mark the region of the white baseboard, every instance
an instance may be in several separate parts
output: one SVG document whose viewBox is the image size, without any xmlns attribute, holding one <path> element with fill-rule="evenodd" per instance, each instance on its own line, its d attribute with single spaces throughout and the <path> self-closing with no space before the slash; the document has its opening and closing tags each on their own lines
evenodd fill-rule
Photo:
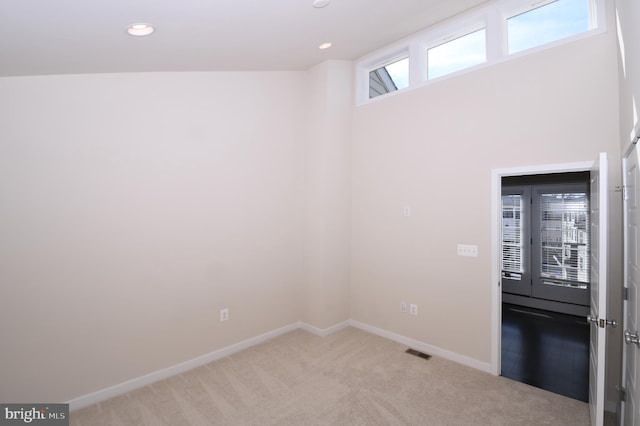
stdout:
<svg viewBox="0 0 640 426">
<path fill-rule="evenodd" d="M 223 358 L 273 338 L 297 329 L 301 328 L 300 323 L 294 323 L 283 327 L 223 348 L 193 359 L 156 372 L 145 375 L 78 398 L 68 401 L 70 411 L 77 410 L 106 400 L 116 396 L 121 395 L 156 382 L 206 364 Z"/>
<path fill-rule="evenodd" d="M 452 352 L 388 331 L 353 320 L 347 320 L 325 329 L 320 329 L 304 322 L 294 323 L 226 347 L 165 369 L 142 376 L 68 401 L 70 411 L 77 410 L 129 392 L 167 378 L 220 359 L 289 332 L 300 329 L 321 337 L 326 337 L 347 327 L 351 326 L 408 346 L 414 349 L 444 358 L 486 372 L 490 372 L 490 364 L 486 363 Z"/>
<path fill-rule="evenodd" d="M 330 335 L 347 327 L 350 326 L 350 322 L 351 321 L 347 320 L 342 322 L 328 328 L 324 329 L 320 329 L 309 324 L 302 322 L 300 324 L 301 329 L 313 334 L 321 337 L 325 337 Z"/>
<path fill-rule="evenodd" d="M 482 362 L 472 358 L 434 346 L 382 329 L 363 323 L 351 319 L 349 322 L 351 326 L 402 344 L 419 351 L 444 358 L 466 366 L 486 372 L 491 374 L 491 364 L 486 362 Z"/>
</svg>

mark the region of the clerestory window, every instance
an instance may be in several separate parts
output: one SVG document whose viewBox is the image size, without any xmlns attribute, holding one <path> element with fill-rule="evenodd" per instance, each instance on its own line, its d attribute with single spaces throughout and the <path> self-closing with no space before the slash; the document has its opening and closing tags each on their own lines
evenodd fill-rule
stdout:
<svg viewBox="0 0 640 426">
<path fill-rule="evenodd" d="M 496 64 L 508 60 L 513 56 L 520 56 L 555 46 L 561 43 L 600 33 L 605 30 L 605 0 L 494 0 L 477 7 L 372 54 L 360 60 L 357 65 L 357 102 L 361 103 L 406 89 L 420 87 L 442 77 L 471 71 L 480 67 Z"/>
<path fill-rule="evenodd" d="M 399 90 L 408 87 L 409 83 L 409 58 L 407 57 L 375 69 L 369 72 L 369 98 L 373 98 L 381 95 Z"/>
<path fill-rule="evenodd" d="M 511 54 L 542 45 L 588 31 L 591 27 L 590 10 L 590 0 L 555 0 L 535 7 L 508 18 L 507 23 L 508 53 Z"/>
<path fill-rule="evenodd" d="M 427 52 L 427 79 L 432 79 L 467 68 L 481 63 L 486 62 L 486 29 L 482 29 L 475 31 L 428 49 Z"/>
</svg>

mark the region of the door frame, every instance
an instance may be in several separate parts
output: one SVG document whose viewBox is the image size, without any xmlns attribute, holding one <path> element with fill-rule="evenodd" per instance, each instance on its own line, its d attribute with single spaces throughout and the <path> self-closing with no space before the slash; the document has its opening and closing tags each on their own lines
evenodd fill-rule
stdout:
<svg viewBox="0 0 640 426">
<path fill-rule="evenodd" d="M 623 231 L 622 235 L 623 239 L 623 289 L 627 287 L 629 276 L 628 258 L 629 252 L 628 248 L 629 242 L 627 231 L 629 221 L 628 204 L 628 200 L 623 191 L 622 201 L 623 205 L 622 211 L 623 215 L 622 217 Z M 624 151 L 622 157 L 622 168 L 621 166 L 623 188 L 628 187 L 628 158 L 632 155 L 638 155 L 637 153 L 640 148 L 637 146 L 640 136 L 634 136 L 631 142 Z M 626 368 L 627 364 L 627 348 L 623 339 L 622 346 L 622 352 L 620 386 L 627 390 L 627 383 L 629 372 Z M 629 308 L 629 301 L 623 297 L 623 304 L 621 324 L 622 330 L 626 330 L 630 327 L 627 322 L 627 316 Z M 628 408 L 625 400 L 621 399 L 619 406 L 618 415 L 619 424 L 623 426 Z"/>
<path fill-rule="evenodd" d="M 491 324 L 491 361 L 490 368 L 491 374 L 497 376 L 501 375 L 501 329 L 502 307 L 502 298 L 500 256 L 501 197 L 502 189 L 502 177 L 540 174 L 579 172 L 590 171 L 593 165 L 593 160 L 588 161 L 525 166 L 492 169 L 491 180 L 491 262 L 492 266 L 491 275 L 491 286 L 492 290 L 491 301 L 491 313 L 492 317 Z"/>
</svg>

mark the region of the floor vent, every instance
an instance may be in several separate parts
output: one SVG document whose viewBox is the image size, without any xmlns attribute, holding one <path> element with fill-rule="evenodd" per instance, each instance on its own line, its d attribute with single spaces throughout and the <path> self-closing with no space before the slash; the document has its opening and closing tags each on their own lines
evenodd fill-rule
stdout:
<svg viewBox="0 0 640 426">
<path fill-rule="evenodd" d="M 407 349 L 405 352 L 412 355 L 417 356 L 424 359 L 429 360 L 432 356 L 416 350 L 412 349 Z"/>
</svg>

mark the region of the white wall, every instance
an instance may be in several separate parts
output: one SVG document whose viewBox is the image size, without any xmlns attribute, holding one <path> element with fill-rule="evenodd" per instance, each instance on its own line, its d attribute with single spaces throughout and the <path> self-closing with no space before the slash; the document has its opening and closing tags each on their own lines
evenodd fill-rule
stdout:
<svg viewBox="0 0 640 426">
<path fill-rule="evenodd" d="M 636 22 L 640 16 L 640 6 L 637 0 L 616 0 L 616 14 L 618 21 L 619 41 L 617 50 L 618 54 L 620 91 L 620 141 L 623 152 L 628 147 L 632 140 L 640 131 L 639 114 L 638 109 L 640 105 L 640 30 Z"/>
<path fill-rule="evenodd" d="M 611 259 L 620 259 L 620 195 L 613 190 L 620 182 L 615 45 L 615 30 L 602 34 L 432 84 L 428 86 L 355 108 L 353 114 L 353 166 L 351 313 L 353 319 L 385 329 L 485 363 L 491 362 L 491 285 L 490 247 L 491 169 L 593 160 L 601 150 L 609 153 L 612 211 Z M 456 256 L 456 247 L 458 243 L 479 245 L 479 256 L 474 258 Z M 399 301 L 418 304 L 418 317 L 399 312 Z M 411 217 L 403 217 L 403 206 L 411 206 Z M 620 265 L 615 264 L 612 276 L 620 276 Z"/>
<path fill-rule="evenodd" d="M 308 110 L 305 168 L 305 187 L 304 280 L 302 292 L 302 320 L 320 329 L 325 329 L 349 319 L 349 301 L 350 175 L 350 152 L 351 108 L 353 101 L 352 78 L 352 64 L 348 61 L 326 61 L 308 70 Z"/>
<path fill-rule="evenodd" d="M 302 279 L 303 181 L 306 76 L 302 72 L 236 73 L 131 74 L 0 78 L 0 275 L 2 307 L 0 311 L 0 402 L 66 401 L 153 372 L 300 320 L 298 288 Z M 221 307 L 229 307 L 231 319 L 221 324 L 217 316 Z"/>
</svg>

